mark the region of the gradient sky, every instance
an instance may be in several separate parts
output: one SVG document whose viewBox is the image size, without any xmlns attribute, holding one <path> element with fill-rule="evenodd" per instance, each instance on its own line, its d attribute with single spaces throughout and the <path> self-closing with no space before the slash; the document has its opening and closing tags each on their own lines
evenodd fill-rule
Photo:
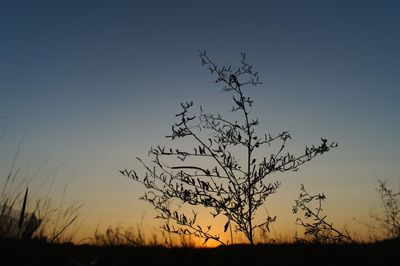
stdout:
<svg viewBox="0 0 400 266">
<path fill-rule="evenodd" d="M 181 101 L 191 100 L 212 111 L 224 113 L 230 110 L 230 96 L 221 93 L 206 68 L 201 67 L 196 50 L 205 50 L 219 64 L 238 64 L 242 50 L 259 73 L 264 84 L 247 92 L 255 101 L 254 113 L 260 118 L 262 130 L 273 133 L 289 130 L 294 138 L 289 150 L 299 153 L 305 144 L 318 144 L 320 136 L 339 142 L 338 148 L 304 166 L 300 171 L 282 176 L 282 190 L 272 196 L 268 211 L 279 217 L 276 226 L 282 234 L 291 233 L 295 229 L 291 206 L 299 191 L 299 184 L 303 184 L 313 193 L 325 191 L 328 198 L 326 209 L 329 218 L 340 225 L 348 224 L 350 231 L 363 231 L 360 221 L 367 222 L 371 209 L 378 211 L 379 203 L 375 189 L 378 179 L 387 179 L 395 189 L 400 182 L 399 102 L 400 96 L 400 3 L 396 1 L 202 1 L 3 1 L 0 6 L 0 128 L 8 130 L 0 145 L 0 162 L 1 176 L 6 176 L 21 137 L 26 133 L 17 164 L 23 176 L 28 175 L 44 163 L 40 171 L 44 177 L 60 164 L 53 196 L 58 197 L 65 183 L 69 186 L 68 197 L 86 202 L 81 215 L 84 220 L 82 230 L 87 233 L 97 225 L 136 225 L 142 218 L 150 224 L 155 212 L 138 198 L 144 189 L 117 173 L 119 169 L 139 167 L 135 156 L 145 156 L 150 146 L 164 143 Z"/>
</svg>

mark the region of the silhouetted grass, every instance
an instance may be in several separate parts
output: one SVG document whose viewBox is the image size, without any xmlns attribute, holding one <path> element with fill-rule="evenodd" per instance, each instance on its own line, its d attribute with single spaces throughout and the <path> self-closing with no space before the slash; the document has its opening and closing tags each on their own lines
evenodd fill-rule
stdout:
<svg viewBox="0 0 400 266">
<path fill-rule="evenodd" d="M 0 178 L 0 239 L 4 240 L 8 239 L 23 240 L 41 239 L 50 242 L 69 242 L 73 239 L 77 232 L 77 220 L 79 216 L 79 211 L 83 204 L 78 202 L 74 202 L 66 203 L 65 199 L 66 191 L 65 187 L 60 199 L 56 201 L 50 196 L 53 186 L 53 182 L 58 172 L 59 167 L 57 167 L 50 173 L 44 176 L 41 173 L 42 165 L 31 175 L 23 177 L 18 166 L 18 159 L 24 137 L 21 138 L 7 174 Z M 1 140 L 5 137 L 2 135 Z"/>
<path fill-rule="evenodd" d="M 87 243 L 97 246 L 119 246 L 142 247 L 153 247 L 176 248 L 194 248 L 196 245 L 192 237 L 188 236 L 178 235 L 172 234 L 168 232 L 162 231 L 158 234 L 153 232 L 149 238 L 142 229 L 142 223 L 134 227 L 128 227 L 118 226 L 114 227 L 110 226 L 103 232 L 98 229 L 96 229 L 93 237 L 88 239 Z"/>
<path fill-rule="evenodd" d="M 40 241 L 24 241 L 2 240 L 0 244 L 0 249 L 3 254 L 0 258 L 0 265 L 6 266 L 11 265 L 112 265 L 216 265 L 337 265 L 382 265 L 388 262 L 397 260 L 399 242 L 393 241 L 379 242 L 372 244 L 353 244 L 331 245 L 301 244 L 289 244 L 257 245 L 253 247 L 246 245 L 237 245 L 215 248 L 176 248 L 154 247 L 108 246 L 60 244 L 51 244 Z"/>
</svg>

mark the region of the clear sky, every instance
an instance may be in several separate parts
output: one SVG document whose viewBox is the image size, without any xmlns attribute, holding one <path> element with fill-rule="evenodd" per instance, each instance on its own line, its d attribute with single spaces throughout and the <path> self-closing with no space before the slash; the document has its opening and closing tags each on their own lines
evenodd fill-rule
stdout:
<svg viewBox="0 0 400 266">
<path fill-rule="evenodd" d="M 144 189 L 117 173 L 120 168 L 137 168 L 136 156 L 145 157 L 149 146 L 166 143 L 164 137 L 169 131 L 180 102 L 191 100 L 213 111 L 230 112 L 230 98 L 220 92 L 206 68 L 201 67 L 196 50 L 205 50 L 219 64 L 234 65 L 239 62 L 241 50 L 246 52 L 248 60 L 257 69 L 264 84 L 247 92 L 255 101 L 254 111 L 266 132 L 276 133 L 288 129 L 294 138 L 290 148 L 295 152 L 307 144 L 318 144 L 320 136 L 339 142 L 338 148 L 304 166 L 300 171 L 281 177 L 282 190 L 272 196 L 268 211 L 278 216 L 277 228 L 283 228 L 283 234 L 294 231 L 294 218 L 291 214 L 291 206 L 299 191 L 299 184 L 304 184 L 312 192 L 325 192 L 329 198 L 326 207 L 328 216 L 340 225 L 347 224 L 352 231 L 362 230 L 363 225 L 353 220 L 368 221 L 370 210 L 379 206 L 375 189 L 378 179 L 387 179 L 395 189 L 400 182 L 399 102 L 400 96 L 400 5 L 398 1 L 204 1 L 3 1 L 0 6 L 0 128 L 8 131 L 0 143 L 0 168 L 2 177 L 7 175 L 21 136 L 26 133 L 17 164 L 22 175 L 28 175 L 45 162 L 40 171 L 46 176 L 61 163 L 53 193 L 57 198 L 64 184 L 69 185 L 68 197 L 86 202 L 81 215 L 84 220 L 82 230 L 87 233 L 98 224 L 102 226 L 119 224 L 136 225 L 142 218 L 153 225 L 153 209 L 138 200 Z"/>
</svg>

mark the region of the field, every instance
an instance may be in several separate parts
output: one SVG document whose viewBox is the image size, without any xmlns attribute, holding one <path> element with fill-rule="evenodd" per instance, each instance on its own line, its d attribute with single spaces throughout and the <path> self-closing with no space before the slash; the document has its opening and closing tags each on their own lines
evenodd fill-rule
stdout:
<svg viewBox="0 0 400 266">
<path fill-rule="evenodd" d="M 175 248 L 153 247 L 106 246 L 59 244 L 50 244 L 39 241 L 18 241 L 2 240 L 1 247 L 0 266 L 28 265 L 105 265 L 109 266 L 114 265 L 205 265 L 209 266 L 216 265 L 337 265 L 381 265 L 398 262 L 399 241 L 387 241 L 371 244 L 325 245 L 299 244 L 258 245 L 254 247 L 242 245 L 214 248 Z"/>
</svg>

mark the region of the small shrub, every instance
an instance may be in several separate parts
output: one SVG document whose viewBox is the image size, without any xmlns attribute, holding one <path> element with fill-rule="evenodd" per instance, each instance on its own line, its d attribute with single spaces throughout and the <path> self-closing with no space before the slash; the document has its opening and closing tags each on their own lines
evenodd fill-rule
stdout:
<svg viewBox="0 0 400 266">
<path fill-rule="evenodd" d="M 305 214 L 303 219 L 299 218 L 296 219 L 297 223 L 296 224 L 303 227 L 306 238 L 295 238 L 301 242 L 308 242 L 320 244 L 350 243 L 354 242 L 346 229 L 342 231 L 335 228 L 332 223 L 328 222 L 326 219 L 327 216 L 323 214 L 322 203 L 326 198 L 323 192 L 322 194 L 310 195 L 305 189 L 304 185 L 301 185 L 301 192 L 295 201 L 295 205 L 293 207 L 293 213 L 295 214 L 301 211 Z M 315 206 L 310 206 L 314 204 Z"/>
<path fill-rule="evenodd" d="M 400 239 L 400 191 L 396 193 L 391 189 L 387 187 L 387 181 L 383 181 L 379 180 L 379 185 L 376 189 L 379 195 L 383 209 L 383 215 L 373 215 L 373 218 L 379 223 L 378 227 L 382 233 L 384 233 L 386 239 Z"/>
</svg>

